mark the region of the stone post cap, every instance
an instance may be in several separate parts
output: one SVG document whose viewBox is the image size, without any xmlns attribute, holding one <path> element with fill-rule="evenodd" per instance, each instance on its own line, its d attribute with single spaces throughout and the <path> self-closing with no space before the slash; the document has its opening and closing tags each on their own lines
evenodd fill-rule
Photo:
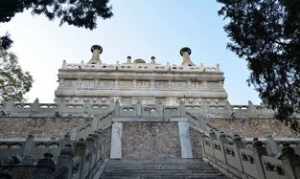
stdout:
<svg viewBox="0 0 300 179">
<path fill-rule="evenodd" d="M 99 45 L 94 45 L 91 47 L 91 51 L 93 54 L 94 50 L 99 50 L 99 54 L 102 54 L 103 50 L 103 48 Z"/>
<path fill-rule="evenodd" d="M 182 57 L 182 65 L 193 66 L 194 66 L 194 65 L 190 57 L 191 53 L 192 53 L 191 49 L 188 47 L 184 47 L 180 50 L 180 54 Z"/>
<path fill-rule="evenodd" d="M 192 52 L 190 48 L 188 47 L 183 47 L 182 49 L 181 47 L 180 54 L 182 57 L 184 53 L 187 52 L 189 56 L 190 55 L 191 55 Z"/>
<path fill-rule="evenodd" d="M 101 64 L 100 54 L 102 54 L 103 50 L 103 48 L 99 45 L 94 45 L 91 47 L 91 51 L 93 54 L 91 60 L 87 63 L 91 64 Z"/>
<path fill-rule="evenodd" d="M 156 64 L 156 57 L 155 56 L 151 56 L 150 58 L 151 60 L 151 64 Z"/>
<path fill-rule="evenodd" d="M 132 57 L 131 56 L 127 56 L 126 60 L 127 58 L 127 63 L 132 63 Z"/>
<path fill-rule="evenodd" d="M 253 140 L 253 147 L 258 153 L 258 154 L 262 155 L 267 154 L 267 152 L 263 142 L 258 140 L 259 139 L 255 138 Z"/>
<path fill-rule="evenodd" d="M 85 142 L 84 139 L 81 138 L 77 143 L 75 149 L 75 153 L 80 156 L 84 156 L 86 152 L 86 147 L 87 147 Z"/>
<path fill-rule="evenodd" d="M 295 159 L 293 158 L 297 155 L 296 154 L 293 148 L 291 147 L 290 146 L 288 143 L 284 143 L 281 151 L 281 156 L 278 158 L 283 159 Z"/>
<path fill-rule="evenodd" d="M 60 154 L 61 155 L 74 156 L 74 151 L 73 153 L 72 145 L 70 144 L 66 144 L 61 151 Z"/>
</svg>

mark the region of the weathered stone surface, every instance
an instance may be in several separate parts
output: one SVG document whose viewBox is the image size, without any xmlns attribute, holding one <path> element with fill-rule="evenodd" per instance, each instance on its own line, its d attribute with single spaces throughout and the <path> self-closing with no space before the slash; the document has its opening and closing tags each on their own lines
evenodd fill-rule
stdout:
<svg viewBox="0 0 300 179">
<path fill-rule="evenodd" d="M 116 122 L 112 124 L 112 130 L 111 145 L 111 149 L 110 158 L 113 159 L 121 159 L 122 157 L 122 138 L 123 124 L 119 122 Z"/>
<path fill-rule="evenodd" d="M 35 136 L 36 137 L 43 137 L 47 138 L 56 137 L 63 137 L 66 133 L 79 126 L 83 125 L 86 121 L 82 119 L 78 118 L 63 118 L 65 119 L 60 118 L 56 119 L 50 118 L 24 118 L 26 119 L 20 118 L 1 118 L 0 123 L 0 138 L 26 137 L 30 134 Z"/>
<path fill-rule="evenodd" d="M 185 159 L 189 159 L 193 158 L 192 153 L 192 148 L 190 134 L 190 126 L 188 122 L 184 121 L 179 121 L 178 123 L 179 133 L 181 149 L 181 157 Z"/>
<path fill-rule="evenodd" d="M 237 134 L 243 137 L 267 137 L 271 135 L 274 137 L 299 137 L 299 134 L 294 133 L 289 126 L 287 126 L 281 122 L 274 119 L 263 119 L 259 120 L 251 119 L 243 119 L 229 120 L 218 119 L 214 120 L 210 120 L 209 123 L 210 126 L 217 128 L 223 131 L 228 134 Z"/>
<path fill-rule="evenodd" d="M 224 78 L 224 74 L 220 70 L 218 65 L 210 67 L 207 67 L 202 64 L 198 65 L 193 64 L 187 52 L 182 52 L 183 60 L 182 65 L 164 65 L 156 63 L 152 58 L 152 63 L 147 63 L 143 60 L 139 59 L 142 63 L 132 63 L 130 59 L 127 63 L 107 64 L 102 64 L 99 56 L 100 50 L 94 50 L 92 60 L 87 64 L 69 64 L 65 62 L 59 72 L 58 77 L 59 85 L 55 93 L 57 103 L 68 104 L 99 104 L 104 103 L 108 104 L 118 99 L 123 104 L 133 104 L 139 101 L 144 104 L 148 104 L 161 103 L 167 105 L 178 105 L 183 100 L 185 104 L 193 104 L 195 105 L 202 104 L 204 100 L 214 104 L 221 105 L 227 103 L 227 94 L 223 86 Z"/>
<path fill-rule="evenodd" d="M 201 158 L 202 148 L 201 143 L 201 139 L 200 132 L 199 132 L 196 130 L 192 128 L 190 128 L 190 135 L 192 144 L 192 148 L 193 158 L 195 159 L 199 159 Z"/>
<path fill-rule="evenodd" d="M 179 139 L 178 127 L 176 122 L 129 122 L 131 123 L 123 122 L 122 149 L 123 159 L 135 159 L 156 160 L 170 158 L 180 158 L 181 156 L 180 142 Z"/>
</svg>

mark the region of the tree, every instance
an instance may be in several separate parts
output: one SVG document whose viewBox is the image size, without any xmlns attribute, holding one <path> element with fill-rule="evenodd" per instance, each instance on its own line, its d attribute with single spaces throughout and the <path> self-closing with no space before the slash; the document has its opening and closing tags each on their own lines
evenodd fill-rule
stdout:
<svg viewBox="0 0 300 179">
<path fill-rule="evenodd" d="M 31 10 L 33 15 L 40 15 L 44 14 L 49 20 L 58 19 L 60 20 L 60 25 L 66 23 L 73 26 L 86 28 L 91 30 L 96 28 L 98 16 L 104 19 L 110 18 L 112 15 L 111 6 L 108 6 L 109 0 L 0 0 L 0 23 L 9 22 L 17 13 L 21 13 L 25 10 Z M 13 42 L 8 35 L 5 35 L 0 38 L 0 103 L 4 100 L 17 100 L 19 101 L 23 99 L 23 95 L 31 89 L 32 77 L 27 72 L 23 72 L 17 61 L 17 57 L 12 53 L 7 52 Z"/>
<path fill-rule="evenodd" d="M 231 41 L 228 45 L 228 48 L 247 61 L 251 74 L 248 80 L 249 85 L 253 85 L 258 92 L 264 103 L 276 111 L 276 117 L 281 120 L 290 121 L 291 115 L 295 112 L 299 112 L 300 102 L 300 9 L 300 0 L 216 0 L 223 5 L 219 11 L 219 15 L 223 16 L 227 23 L 224 28 L 228 35 Z"/>
<path fill-rule="evenodd" d="M 18 13 L 21 13 L 25 10 L 31 10 L 33 15 L 34 14 L 40 15 L 43 14 L 50 20 L 57 18 L 60 19 L 60 24 L 66 23 L 72 25 L 79 27 L 84 27 L 90 29 L 94 29 L 96 26 L 97 17 L 102 17 L 103 19 L 110 18 L 112 15 L 111 8 L 108 4 L 109 0 L 1 0 L 0 5 L 0 22 L 7 22 Z"/>
<path fill-rule="evenodd" d="M 7 51 L 10 47 L 11 42 L 9 38 L 3 37 L 0 40 L 0 102 L 12 100 L 20 101 L 23 99 L 23 95 L 27 92 L 28 92 L 31 87 L 32 83 L 32 79 L 31 75 L 27 72 L 23 72 L 21 68 L 18 64 L 17 58 L 14 54 Z"/>
</svg>

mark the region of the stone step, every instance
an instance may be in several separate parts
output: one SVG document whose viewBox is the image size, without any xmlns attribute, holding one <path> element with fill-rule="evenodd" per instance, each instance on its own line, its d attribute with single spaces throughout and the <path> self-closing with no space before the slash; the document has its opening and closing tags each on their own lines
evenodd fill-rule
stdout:
<svg viewBox="0 0 300 179">
<path fill-rule="evenodd" d="M 150 161 L 128 160 L 109 160 L 100 179 L 204 179 L 202 178 L 211 179 L 225 179 L 226 177 L 207 163 L 201 160 L 193 160 L 175 159 L 173 160 L 170 159 L 162 161 Z"/>
<path fill-rule="evenodd" d="M 225 179 L 225 177 L 223 176 L 194 176 L 196 177 L 192 176 L 176 176 L 170 175 L 172 176 L 128 176 L 130 177 L 126 176 L 117 176 L 101 177 L 101 179 Z"/>
<path fill-rule="evenodd" d="M 174 169 L 183 170 L 207 170 L 212 169 L 211 166 L 207 165 L 200 165 L 194 164 L 196 165 L 185 165 L 163 164 L 154 164 L 152 165 L 148 164 L 134 165 L 129 164 L 127 165 L 117 165 L 119 166 L 113 165 L 108 165 L 108 168 L 117 169 L 135 169 L 139 170 L 144 169 L 150 169 L 157 170 L 161 169 L 170 170 Z"/>
<path fill-rule="evenodd" d="M 170 174 L 179 175 L 205 175 L 215 175 L 220 173 L 218 172 L 213 170 L 209 171 L 204 171 L 180 170 L 149 170 L 146 169 L 142 170 L 117 170 L 105 171 L 105 174 L 111 176 L 116 174 L 133 175 L 150 175 L 159 173 L 161 175 L 172 175 Z"/>
</svg>

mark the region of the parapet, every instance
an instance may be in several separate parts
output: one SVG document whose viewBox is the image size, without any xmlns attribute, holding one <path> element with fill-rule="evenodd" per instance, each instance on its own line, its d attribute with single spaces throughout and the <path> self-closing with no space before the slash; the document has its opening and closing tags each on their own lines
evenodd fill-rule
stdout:
<svg viewBox="0 0 300 179">
<path fill-rule="evenodd" d="M 115 64 L 106 64 L 101 61 L 100 55 L 103 51 L 103 48 L 99 45 L 94 45 L 90 48 L 93 54 L 91 60 L 87 63 L 77 64 L 67 63 L 65 60 L 60 71 L 78 70 L 81 71 L 122 71 L 145 72 L 166 72 L 201 73 L 209 72 L 220 73 L 220 68 L 218 64 L 214 66 L 206 66 L 202 64 L 196 66 L 192 61 L 190 56 L 191 54 L 191 48 L 185 47 L 180 50 L 180 54 L 182 57 L 182 62 L 180 65 L 172 64 L 174 65 L 169 64 L 163 65 L 156 62 L 156 58 L 152 55 L 148 64 L 146 60 L 139 58 L 132 60 L 132 56 L 128 56 L 126 62 L 119 64 L 119 61 Z"/>
</svg>

